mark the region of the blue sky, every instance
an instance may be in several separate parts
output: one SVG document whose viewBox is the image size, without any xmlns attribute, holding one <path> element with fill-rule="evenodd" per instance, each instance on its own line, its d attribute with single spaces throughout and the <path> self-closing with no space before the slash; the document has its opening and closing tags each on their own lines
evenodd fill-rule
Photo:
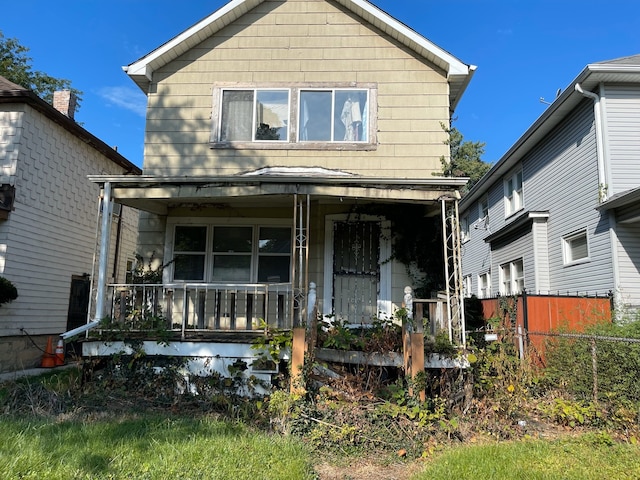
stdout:
<svg viewBox="0 0 640 480">
<path fill-rule="evenodd" d="M 477 72 L 457 108 L 455 125 L 467 140 L 486 142 L 485 162 L 496 162 L 548 106 L 539 99 L 553 100 L 558 89 L 565 89 L 587 64 L 640 53 L 640 1 L 636 0 L 455 0 L 373 0 L 374 4 L 466 63 L 476 65 Z M 0 20 L 0 29 L 6 37 L 15 38 L 30 50 L 34 68 L 53 76 L 71 80 L 74 87 L 84 92 L 82 105 L 75 118 L 88 130 L 112 146 L 133 162 L 141 166 L 143 153 L 145 96 L 120 68 L 133 62 L 225 4 L 225 0 L 188 0 L 180 2 L 165 0 L 67 0 L 63 3 L 41 0 L 23 0 L 3 5 Z"/>
</svg>

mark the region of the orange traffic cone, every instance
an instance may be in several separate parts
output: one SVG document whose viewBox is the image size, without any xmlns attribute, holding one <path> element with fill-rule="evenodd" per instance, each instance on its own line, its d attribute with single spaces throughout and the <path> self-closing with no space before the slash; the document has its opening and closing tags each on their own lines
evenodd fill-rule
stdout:
<svg viewBox="0 0 640 480">
<path fill-rule="evenodd" d="M 59 339 L 57 345 L 55 352 L 55 362 L 56 366 L 59 366 L 64 365 L 65 361 L 64 343 L 62 339 Z"/>
<path fill-rule="evenodd" d="M 47 343 L 46 349 L 41 361 L 41 368 L 50 368 L 56 366 L 55 355 L 53 347 L 53 337 L 49 337 Z"/>
</svg>

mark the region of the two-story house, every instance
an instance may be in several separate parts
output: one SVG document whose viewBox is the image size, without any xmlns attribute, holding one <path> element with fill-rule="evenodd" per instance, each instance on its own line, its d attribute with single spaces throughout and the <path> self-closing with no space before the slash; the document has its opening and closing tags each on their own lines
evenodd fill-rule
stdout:
<svg viewBox="0 0 640 480">
<path fill-rule="evenodd" d="M 394 218 L 412 209 L 411 226 L 416 232 L 428 229 L 441 246 L 432 254 L 443 256 L 442 211 L 452 212 L 465 179 L 441 177 L 441 157 L 449 157 L 446 126 L 475 70 L 365 0 L 234 0 L 124 69 L 148 97 L 143 176 L 93 176 L 109 200 L 141 210 L 139 253 L 162 267 L 162 284 L 148 304 L 185 338 L 199 332 L 258 331 L 262 320 L 282 328 L 305 322 L 317 300 L 319 313 L 353 324 L 369 323 L 376 318 L 391 318 L 403 299 L 405 286 L 413 284 L 406 266 L 394 259 Z M 115 286 L 105 288 L 104 314 L 125 318 Z"/>
<path fill-rule="evenodd" d="M 614 293 L 617 307 L 640 305 L 640 205 L 639 201 L 640 184 L 640 56 L 631 56 L 587 65 L 535 122 L 461 201 L 460 210 L 463 241 L 463 272 L 466 291 L 479 297 L 522 292 L 546 294 L 598 294 Z"/>
<path fill-rule="evenodd" d="M 0 275 L 13 283 L 18 290 L 18 299 L 0 306 L 0 372 L 11 372 L 39 365 L 48 338 L 86 323 L 89 304 L 89 282 L 93 273 L 100 188 L 87 178 L 89 174 L 141 174 L 140 169 L 74 121 L 75 99 L 69 91 L 54 93 L 55 108 L 26 89 L 0 76 Z M 133 264 L 137 237 L 138 212 L 130 208 L 120 208 L 114 217 L 110 253 L 105 271 L 111 281 L 125 282 L 127 266 Z"/>
</svg>

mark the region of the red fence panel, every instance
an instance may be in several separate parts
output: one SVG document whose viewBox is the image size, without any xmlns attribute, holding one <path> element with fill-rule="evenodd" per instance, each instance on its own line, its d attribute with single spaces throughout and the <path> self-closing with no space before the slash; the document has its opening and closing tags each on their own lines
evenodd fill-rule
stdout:
<svg viewBox="0 0 640 480">
<path fill-rule="evenodd" d="M 559 330 L 570 332 L 582 332 L 588 327 L 600 323 L 612 321 L 611 301 L 609 297 L 597 297 L 546 295 L 533 295 L 526 294 L 517 296 L 516 325 L 522 327 L 525 332 L 532 333 L 529 337 L 530 345 L 542 356 L 544 345 L 544 337 L 540 335 L 535 335 L 536 332 L 543 333 L 555 332 Z M 505 314 L 501 310 L 501 298 L 493 298 L 481 300 L 485 320 L 496 316 L 500 318 Z"/>
</svg>

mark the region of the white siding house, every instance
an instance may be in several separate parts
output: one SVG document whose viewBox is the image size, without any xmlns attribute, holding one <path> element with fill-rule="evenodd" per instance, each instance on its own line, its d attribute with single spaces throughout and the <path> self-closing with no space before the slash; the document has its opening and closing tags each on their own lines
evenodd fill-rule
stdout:
<svg viewBox="0 0 640 480">
<path fill-rule="evenodd" d="M 489 270 L 491 277 L 491 294 L 512 293 L 523 288 L 530 293 L 615 294 L 618 306 L 640 306 L 640 239 L 639 235 L 640 207 L 638 192 L 640 181 L 640 55 L 587 65 L 539 118 L 472 189 L 460 203 L 461 215 L 470 215 L 470 236 L 463 246 L 463 273 L 472 277 L 472 292 L 482 298 L 484 290 L 482 276 Z M 522 261 L 523 277 L 520 287 L 514 281 L 510 292 L 504 281 L 507 264 Z M 481 218 L 479 211 L 483 202 L 488 203 L 488 218 Z M 511 186 L 520 184 L 511 180 L 521 171 L 521 189 Z"/>
<path fill-rule="evenodd" d="M 58 335 L 76 324 L 86 322 L 86 310 L 89 290 L 87 285 L 93 270 L 100 189 L 88 179 L 88 175 L 98 173 L 111 174 L 140 173 L 140 169 L 77 124 L 73 119 L 73 110 L 68 110 L 63 114 L 31 92 L 0 77 L 0 188 L 3 194 L 0 209 L 0 275 L 13 283 L 19 292 L 17 299 L 0 307 L 0 372 L 38 366 L 42 354 L 31 341 L 44 348 L 48 335 Z M 124 281 L 127 260 L 134 259 L 136 238 L 137 211 L 124 208 L 114 221 L 120 232 L 117 244 L 114 237 L 109 273 L 115 280 Z"/>
</svg>

